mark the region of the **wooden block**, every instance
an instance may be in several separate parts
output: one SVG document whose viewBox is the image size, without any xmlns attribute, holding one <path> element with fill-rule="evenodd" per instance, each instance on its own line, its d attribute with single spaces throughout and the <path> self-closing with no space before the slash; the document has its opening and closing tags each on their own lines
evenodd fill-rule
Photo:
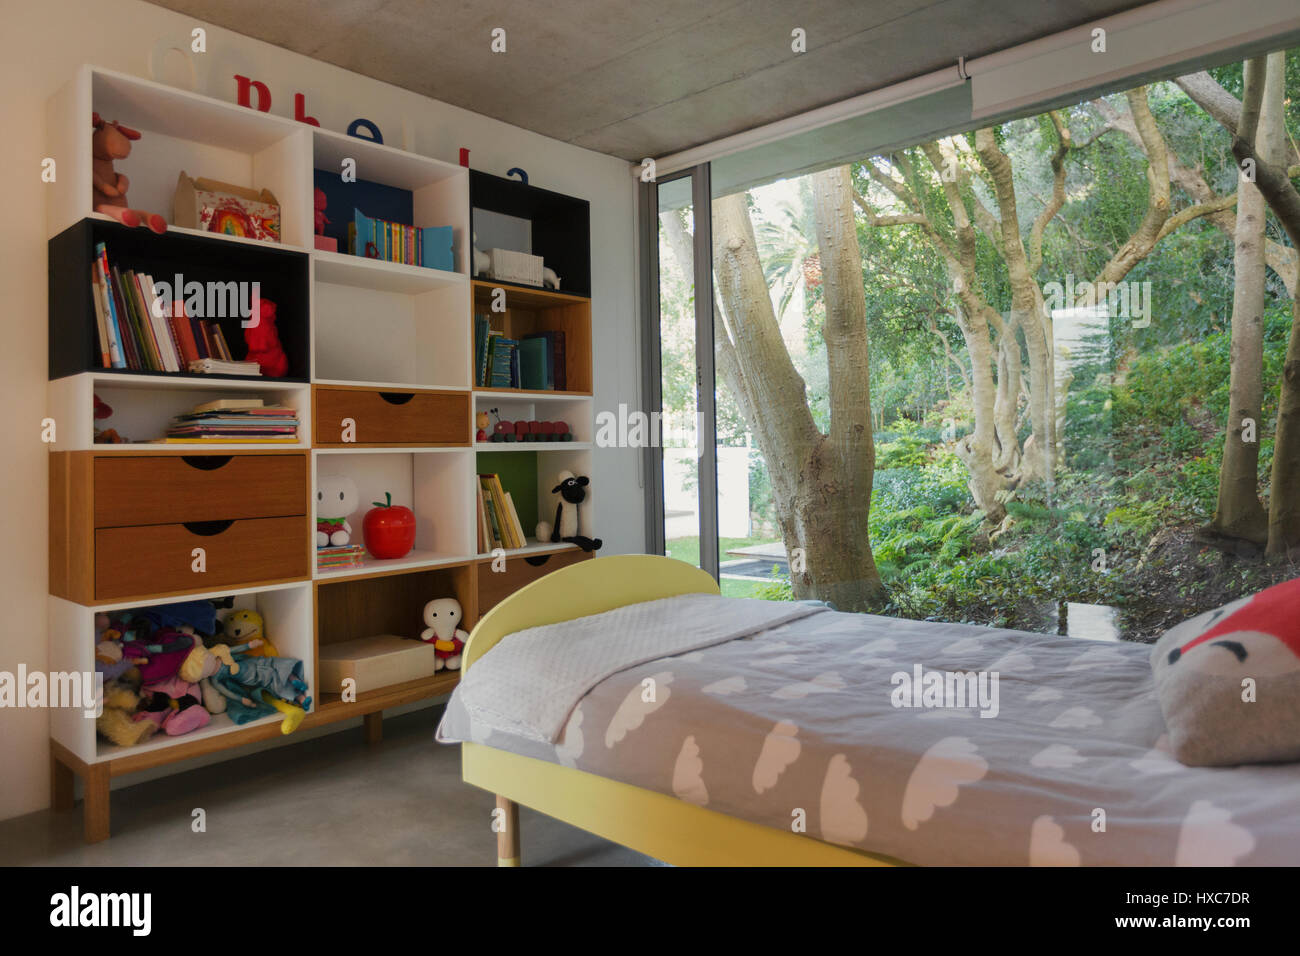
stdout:
<svg viewBox="0 0 1300 956">
<path fill-rule="evenodd" d="M 319 649 L 319 686 L 325 693 L 338 693 L 344 679 L 355 679 L 357 694 L 432 676 L 435 671 L 436 652 L 432 644 L 391 635 L 376 635 L 323 646 Z"/>
</svg>

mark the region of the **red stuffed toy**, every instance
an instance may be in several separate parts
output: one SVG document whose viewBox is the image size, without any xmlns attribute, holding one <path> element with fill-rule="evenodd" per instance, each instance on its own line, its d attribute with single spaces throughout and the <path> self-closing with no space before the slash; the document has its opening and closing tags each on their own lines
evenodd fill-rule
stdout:
<svg viewBox="0 0 1300 956">
<path fill-rule="evenodd" d="M 257 361 L 263 375 L 269 377 L 284 377 L 287 373 L 289 364 L 287 356 L 280 342 L 276 325 L 276 304 L 268 299 L 262 298 L 260 302 L 259 322 L 244 328 L 245 341 L 248 347 L 246 361 Z"/>
</svg>

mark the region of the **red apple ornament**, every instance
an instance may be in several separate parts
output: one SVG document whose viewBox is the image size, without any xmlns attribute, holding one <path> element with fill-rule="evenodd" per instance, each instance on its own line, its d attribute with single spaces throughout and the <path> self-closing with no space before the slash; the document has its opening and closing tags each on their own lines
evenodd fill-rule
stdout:
<svg viewBox="0 0 1300 956">
<path fill-rule="evenodd" d="M 386 493 L 386 502 L 372 502 L 376 506 L 367 512 L 363 521 L 363 536 L 366 549 L 376 558 L 383 559 L 402 558 L 412 550 L 416 534 L 416 517 L 410 508 L 391 504 L 391 493 Z"/>
</svg>

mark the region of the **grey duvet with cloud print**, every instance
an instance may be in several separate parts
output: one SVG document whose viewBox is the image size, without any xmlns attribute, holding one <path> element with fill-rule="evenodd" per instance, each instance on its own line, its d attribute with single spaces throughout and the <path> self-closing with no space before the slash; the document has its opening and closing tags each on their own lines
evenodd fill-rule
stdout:
<svg viewBox="0 0 1300 956">
<path fill-rule="evenodd" d="M 1294 865 L 1300 862 L 1300 763 L 1209 768 L 1183 766 L 1169 754 L 1145 645 L 1095 642 L 1015 631 L 823 611 L 789 619 L 791 605 L 694 595 L 664 600 L 637 619 L 660 634 L 662 652 L 648 660 L 645 635 L 607 628 L 600 615 L 511 635 L 476 662 L 451 698 L 437 735 L 441 742 L 470 741 L 575 768 L 666 794 L 722 813 L 912 863 L 934 865 Z M 548 668 L 564 693 L 544 707 L 512 691 L 544 657 Z M 693 620 L 710 633 L 704 646 L 689 646 Z M 741 634 L 730 638 L 712 622 L 732 618 Z M 602 633 L 602 644 L 565 638 Z"/>
</svg>

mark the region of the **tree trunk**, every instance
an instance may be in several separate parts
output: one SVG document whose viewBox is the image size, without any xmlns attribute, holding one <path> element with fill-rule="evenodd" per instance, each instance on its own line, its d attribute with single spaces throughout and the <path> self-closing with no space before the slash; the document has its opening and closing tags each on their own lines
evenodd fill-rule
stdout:
<svg viewBox="0 0 1300 956">
<path fill-rule="evenodd" d="M 823 332 L 828 362 L 830 418 L 829 433 L 818 441 L 797 497 L 795 512 L 809 558 L 802 582 L 808 596 L 816 595 L 846 610 L 867 610 L 885 595 L 872 552 L 867 528 L 875 464 L 869 385 L 869 351 L 862 258 L 858 242 L 850 168 L 843 166 L 815 174 L 812 179 L 817 240 L 822 267 L 825 309 Z M 816 542 L 817 560 L 813 560 L 811 542 Z M 795 596 L 804 596 L 796 579 Z"/>
<path fill-rule="evenodd" d="M 1265 58 L 1255 58 L 1247 63 L 1243 95 L 1238 111 L 1229 97 L 1216 96 L 1216 84 L 1202 73 L 1179 80 L 1184 90 L 1233 134 L 1232 151 L 1240 166 L 1248 160 L 1254 164 L 1256 186 L 1286 231 L 1294 249 L 1300 249 L 1300 193 L 1289 178 L 1295 173 L 1287 167 L 1295 151 L 1282 148 L 1283 159 L 1269 159 L 1267 145 L 1271 135 L 1261 118 L 1271 110 L 1265 104 L 1272 94 L 1267 80 L 1275 70 L 1280 77 L 1285 75 L 1285 54 L 1278 53 Z M 1293 292 L 1293 321 L 1283 370 L 1270 485 L 1267 554 L 1276 557 L 1285 556 L 1300 546 L 1300 301 Z"/>
<path fill-rule="evenodd" d="M 1239 176 L 1234 254 L 1234 291 L 1231 331 L 1230 403 L 1215 515 L 1205 531 L 1209 537 L 1265 546 L 1268 536 L 1268 517 L 1258 497 L 1259 436 L 1263 396 L 1263 313 L 1265 301 L 1265 265 L 1264 252 L 1266 205 L 1263 196 L 1253 183 Z M 1273 71 L 1270 64 L 1264 90 L 1257 144 L 1262 158 L 1272 162 L 1280 148 L 1283 91 L 1282 70 Z M 1247 72 L 1252 74 L 1261 60 L 1246 63 Z M 1258 79 L 1248 75 L 1247 83 Z"/>
<path fill-rule="evenodd" d="M 1293 319 L 1283 371 L 1272 466 L 1267 554 L 1272 557 L 1285 557 L 1300 546 L 1300 296 L 1293 299 Z"/>
<path fill-rule="evenodd" d="M 714 265 L 722 313 L 715 322 L 719 373 L 736 398 L 762 452 L 772 484 L 773 500 L 788 555 L 802 554 L 802 570 L 791 574 L 795 597 L 829 600 L 842 610 L 864 611 L 876 605 L 885 593 L 870 549 L 868 525 L 874 458 L 863 281 L 848 168 L 818 172 L 813 178 L 826 307 L 824 332 L 830 374 L 831 434 L 823 436 L 812 421 L 803 380 L 794 368 L 776 320 L 743 194 L 721 197 L 713 201 Z"/>
</svg>

